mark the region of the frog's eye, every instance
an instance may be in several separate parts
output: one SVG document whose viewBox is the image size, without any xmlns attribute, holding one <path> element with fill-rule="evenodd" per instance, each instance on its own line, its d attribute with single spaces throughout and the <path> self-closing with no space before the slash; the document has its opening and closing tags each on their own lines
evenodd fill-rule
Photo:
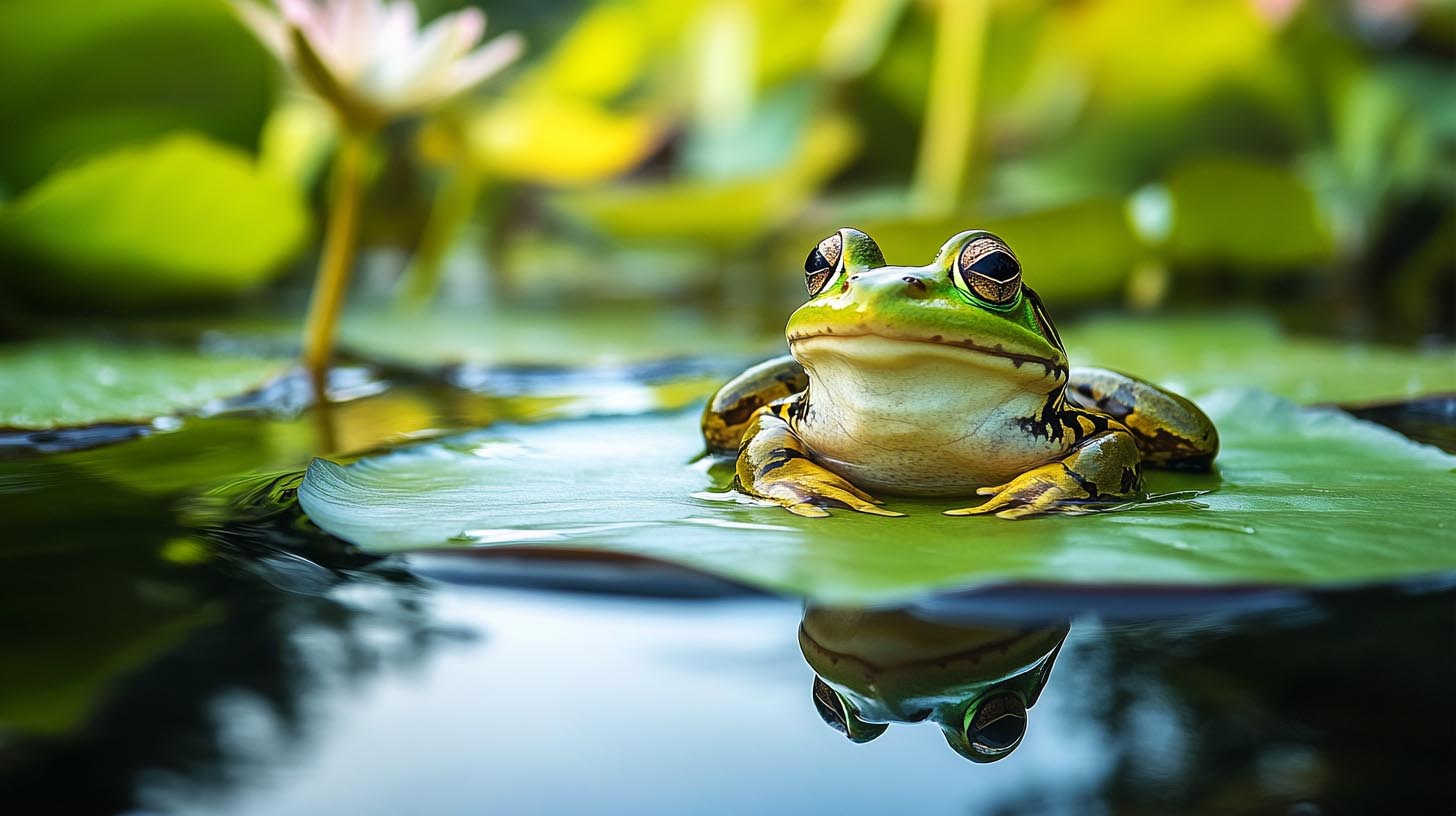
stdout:
<svg viewBox="0 0 1456 816">
<path fill-rule="evenodd" d="M 995 306 L 1008 306 L 1016 300 L 1021 290 L 1021 265 L 1009 248 L 1001 239 L 986 234 L 969 242 L 959 255 L 952 277 L 956 286 L 976 299 Z"/>
<path fill-rule="evenodd" d="M 871 723 L 860 718 L 849 703 L 820 678 L 816 675 L 813 687 L 813 696 L 816 709 L 826 724 L 843 734 L 853 742 L 860 743 L 871 741 L 885 732 L 889 728 L 887 723 Z"/>
<path fill-rule="evenodd" d="M 835 232 L 817 245 L 809 254 L 805 264 L 805 283 L 810 296 L 817 295 L 827 289 L 833 281 L 837 279 L 842 269 L 839 263 L 843 254 L 843 239 L 840 232 Z"/>
</svg>

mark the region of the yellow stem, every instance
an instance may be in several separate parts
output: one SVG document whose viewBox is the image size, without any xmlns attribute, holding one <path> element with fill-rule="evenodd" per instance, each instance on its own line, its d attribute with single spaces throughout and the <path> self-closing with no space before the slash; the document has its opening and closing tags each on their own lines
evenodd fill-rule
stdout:
<svg viewBox="0 0 1456 816">
<path fill-rule="evenodd" d="M 913 190 L 915 203 L 923 215 L 948 216 L 960 202 L 974 138 L 987 13 L 988 0 L 939 0 L 932 66 Z"/>
<path fill-rule="evenodd" d="M 302 341 L 303 362 L 317 383 L 324 383 L 332 357 L 338 322 L 356 254 L 365 167 L 370 139 L 368 134 L 344 129 L 334 163 L 330 207 L 323 248 L 311 298 Z"/>
</svg>

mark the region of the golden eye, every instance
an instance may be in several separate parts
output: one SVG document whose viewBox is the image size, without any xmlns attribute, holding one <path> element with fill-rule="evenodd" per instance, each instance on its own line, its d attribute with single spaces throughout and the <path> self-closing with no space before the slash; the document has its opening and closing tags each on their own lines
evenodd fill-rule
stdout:
<svg viewBox="0 0 1456 816">
<path fill-rule="evenodd" d="M 837 278 L 838 266 L 843 247 L 841 234 L 836 232 L 819 243 L 810 253 L 805 263 L 806 288 L 811 296 L 817 295 L 826 289 L 833 279 Z"/>
<path fill-rule="evenodd" d="M 1013 303 L 1019 295 L 1021 288 L 1021 265 L 1009 248 L 1001 239 L 986 234 L 968 243 L 959 256 L 953 279 L 959 288 L 978 299 L 990 304 L 1001 306 Z"/>
</svg>

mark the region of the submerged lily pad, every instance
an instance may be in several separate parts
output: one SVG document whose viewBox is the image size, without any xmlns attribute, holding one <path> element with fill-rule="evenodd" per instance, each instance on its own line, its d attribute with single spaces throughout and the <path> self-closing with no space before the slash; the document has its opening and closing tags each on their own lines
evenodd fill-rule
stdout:
<svg viewBox="0 0 1456 816">
<path fill-rule="evenodd" d="M 1217 476 L 1150 472 L 1150 491 L 1204 490 L 1199 500 L 1143 504 L 1121 512 L 1019 521 L 944 517 L 940 511 L 971 502 L 892 499 L 888 505 L 910 516 L 892 520 L 840 512 L 827 519 L 799 519 L 779 509 L 706 499 L 703 492 L 721 487 L 703 466 L 688 464 L 700 448 L 695 415 L 684 413 L 500 428 L 368 458 L 347 466 L 315 459 L 298 492 L 301 505 L 319 527 L 374 553 L 535 543 L 637 554 L 680 563 L 765 588 L 827 602 L 875 602 L 902 599 L 935 589 L 1018 581 L 1071 585 L 1144 585 L 1317 584 L 1394 579 L 1456 569 L 1456 550 L 1451 547 L 1456 458 L 1335 410 L 1305 409 L 1261 391 L 1222 391 L 1202 400 L 1220 428 L 1224 443 Z"/>
<path fill-rule="evenodd" d="M 202 410 L 215 403 L 256 389 L 285 372 L 292 362 L 268 357 L 208 354 L 159 348 L 130 348 L 79 340 L 39 342 L 0 348 L 0 428 L 45 429 L 90 425 L 106 422 L 141 423 L 172 414 Z"/>
</svg>

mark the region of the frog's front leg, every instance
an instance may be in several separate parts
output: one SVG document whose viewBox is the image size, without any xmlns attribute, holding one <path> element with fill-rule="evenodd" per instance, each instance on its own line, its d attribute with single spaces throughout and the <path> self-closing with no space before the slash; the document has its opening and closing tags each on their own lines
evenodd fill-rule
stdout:
<svg viewBox="0 0 1456 816">
<path fill-rule="evenodd" d="M 991 497 L 977 507 L 946 511 L 946 515 L 973 515 L 993 513 L 1002 518 L 1015 519 L 1051 512 L 1084 510 L 1089 505 L 1108 504 L 1134 498 L 1140 494 L 1142 487 L 1139 449 L 1133 436 L 1124 426 L 1100 416 L 1096 420 L 1106 428 L 1075 445 L 1062 459 L 1035 468 L 1002 485 L 978 489 L 978 494 Z M 1090 422 L 1093 414 L 1069 408 L 1065 413 L 1075 417 L 1082 414 Z"/>
<path fill-rule="evenodd" d="M 812 460 L 806 447 L 787 422 L 787 412 L 801 396 L 797 394 L 756 412 L 745 429 L 736 467 L 735 487 L 747 494 L 779 504 L 797 515 L 809 517 L 827 517 L 826 507 L 841 507 L 868 514 L 893 517 L 904 515 L 877 507 L 879 501 Z"/>
<path fill-rule="evenodd" d="M 1065 396 L 1071 405 L 1108 415 L 1126 427 L 1133 435 L 1144 463 L 1152 466 L 1184 470 L 1209 470 L 1219 448 L 1219 438 L 1213 422 L 1190 400 L 1146 381 L 1106 369 L 1078 367 L 1072 370 Z"/>
</svg>

